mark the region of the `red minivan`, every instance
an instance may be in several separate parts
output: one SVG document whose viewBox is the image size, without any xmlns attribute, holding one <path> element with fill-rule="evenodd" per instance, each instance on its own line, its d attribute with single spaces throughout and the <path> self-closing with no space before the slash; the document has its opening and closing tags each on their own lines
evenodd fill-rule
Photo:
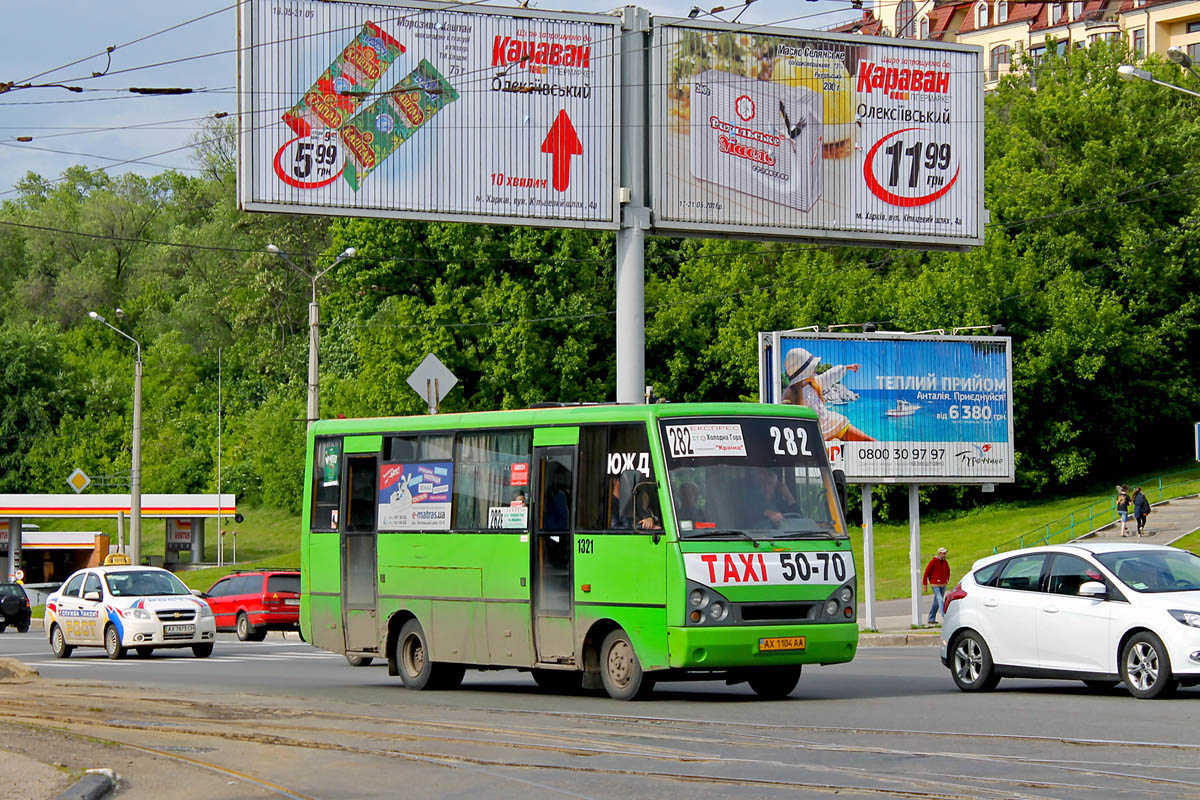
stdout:
<svg viewBox="0 0 1200 800">
<path fill-rule="evenodd" d="M 237 571 L 219 580 L 203 595 L 214 612 L 218 631 L 236 630 L 239 641 L 262 641 L 269 631 L 278 630 L 282 631 L 299 630 L 300 571 L 294 569 L 264 569 Z"/>
</svg>

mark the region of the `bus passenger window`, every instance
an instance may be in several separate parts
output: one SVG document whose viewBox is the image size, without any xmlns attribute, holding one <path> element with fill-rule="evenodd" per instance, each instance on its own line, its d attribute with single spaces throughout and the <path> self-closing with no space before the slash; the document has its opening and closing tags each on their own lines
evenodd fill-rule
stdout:
<svg viewBox="0 0 1200 800">
<path fill-rule="evenodd" d="M 325 437 L 316 439 L 314 446 L 313 485 L 313 501 L 310 518 L 310 526 L 312 530 L 323 531 L 339 530 L 337 510 L 339 509 L 341 490 L 342 441 L 341 437 Z"/>
</svg>

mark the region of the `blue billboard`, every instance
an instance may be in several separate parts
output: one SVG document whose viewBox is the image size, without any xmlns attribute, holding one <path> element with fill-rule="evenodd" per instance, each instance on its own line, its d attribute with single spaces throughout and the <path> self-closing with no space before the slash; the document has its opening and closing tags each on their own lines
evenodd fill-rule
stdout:
<svg viewBox="0 0 1200 800">
<path fill-rule="evenodd" d="M 1010 339 L 1002 336 L 922 336 L 903 334 L 847 334 L 784 332 L 761 335 L 762 401 L 810 406 L 816 411 L 831 463 L 856 482 L 953 483 L 988 483 L 1013 481 L 1014 469 Z"/>
</svg>

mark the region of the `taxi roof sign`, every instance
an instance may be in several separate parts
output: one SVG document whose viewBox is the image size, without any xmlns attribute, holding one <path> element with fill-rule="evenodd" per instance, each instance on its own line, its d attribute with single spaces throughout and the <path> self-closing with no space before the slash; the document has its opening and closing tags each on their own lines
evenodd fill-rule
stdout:
<svg viewBox="0 0 1200 800">
<path fill-rule="evenodd" d="M 67 482 L 77 495 L 89 487 L 91 483 L 91 479 L 81 469 L 77 468 L 68 476 Z"/>
<path fill-rule="evenodd" d="M 110 553 L 104 558 L 103 566 L 127 566 L 131 564 L 131 561 L 129 555 L 125 553 Z"/>
</svg>

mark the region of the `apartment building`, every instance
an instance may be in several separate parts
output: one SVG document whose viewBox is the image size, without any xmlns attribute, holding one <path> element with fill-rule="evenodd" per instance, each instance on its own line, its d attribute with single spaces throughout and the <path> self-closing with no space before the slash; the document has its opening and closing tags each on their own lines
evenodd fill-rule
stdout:
<svg viewBox="0 0 1200 800">
<path fill-rule="evenodd" d="M 968 3 L 949 0 L 875 0 L 873 9 L 865 11 L 862 19 L 839 27 L 838 31 L 979 45 L 984 49 L 985 88 L 991 88 L 1011 67 L 1020 52 L 1028 53 L 1036 60 L 1046 55 L 1047 36 L 1055 38 L 1054 46 L 1060 53 L 1069 47 L 1083 47 L 1102 40 L 1123 37 L 1140 57 L 1150 52 L 1165 57 L 1167 48 L 1175 44 L 1186 49 L 1192 59 L 1200 63 L 1200 0 L 1087 0 L 1079 2 L 1008 2 L 1004 0 L 977 0 Z"/>
</svg>

